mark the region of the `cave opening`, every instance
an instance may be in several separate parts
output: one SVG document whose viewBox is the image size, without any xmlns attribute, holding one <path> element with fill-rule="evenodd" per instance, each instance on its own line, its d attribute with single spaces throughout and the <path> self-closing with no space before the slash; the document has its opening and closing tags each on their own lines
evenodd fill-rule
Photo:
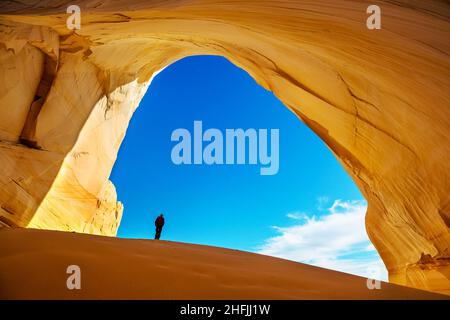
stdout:
<svg viewBox="0 0 450 320">
<path fill-rule="evenodd" d="M 429 290 L 448 292 L 448 265 L 435 262 L 448 256 L 449 233 L 446 218 L 448 211 L 448 142 L 448 105 L 446 45 L 448 37 L 447 23 L 441 14 L 447 7 L 444 3 L 424 9 L 424 5 L 416 4 L 407 8 L 396 3 L 383 3 L 383 29 L 367 30 L 365 4 L 351 3 L 322 6 L 318 3 L 292 2 L 289 8 L 256 2 L 241 7 L 206 2 L 194 5 L 169 7 L 152 4 L 137 7 L 118 19 L 116 5 L 107 3 L 97 8 L 86 8 L 82 31 L 68 32 L 65 19 L 54 12 L 65 13 L 64 5 L 41 10 L 38 16 L 30 6 L 12 7 L 2 17 L 4 53 L 8 60 L 3 69 L 6 92 L 2 131 L 5 138 L 2 156 L 3 199 L 0 227 L 22 227 L 71 231 L 112 236 L 116 233 L 122 210 L 109 176 L 130 117 L 153 73 L 182 57 L 194 54 L 220 54 L 245 70 L 262 86 L 271 91 L 326 143 L 363 193 L 369 204 L 366 216 L 367 232 L 387 265 L 391 282 Z M 125 202 L 125 218 L 121 228 L 125 228 L 132 202 L 126 201 L 123 187 L 119 187 L 119 199 Z M 298 187 L 304 181 L 295 179 L 280 189 L 286 194 Z M 142 237 L 151 237 L 151 222 L 144 219 Z M 327 208 L 343 212 L 346 202 L 332 202 Z M 294 211 L 279 215 L 302 219 L 306 214 Z M 271 229 L 273 235 L 292 235 L 281 229 Z M 137 228 L 129 236 L 141 237 Z M 286 172 L 282 156 L 280 172 Z M 297 245 L 299 239 L 293 236 L 293 245 Z M 141 168 L 140 173 L 149 172 L 149 168 Z M 427 262 L 420 256 L 433 257 Z M 286 225 L 275 221 L 277 227 Z"/>
<path fill-rule="evenodd" d="M 364 219 L 367 205 L 363 196 L 341 165 L 323 142 L 269 91 L 257 84 L 250 75 L 222 57 L 202 55 L 186 57 L 171 64 L 154 78 L 131 120 L 110 177 L 117 189 L 118 199 L 124 206 L 124 212 L 117 236 L 127 238 L 154 238 L 154 219 L 162 212 L 166 219 L 161 239 L 223 247 L 266 254 L 346 272 L 386 280 L 387 273 L 381 259 L 365 233 Z M 220 165 L 216 162 L 194 162 L 195 152 L 203 153 L 217 140 L 218 136 L 202 141 L 201 137 L 210 130 L 226 133 L 230 128 L 243 130 L 243 140 L 237 139 L 233 149 L 237 165 Z M 278 171 L 272 175 L 260 175 L 260 167 L 252 155 L 261 145 L 252 148 L 250 130 L 278 131 Z M 192 161 L 180 164 L 173 160 L 173 152 L 182 139 L 171 139 L 177 130 L 185 130 L 195 141 L 188 141 Z M 267 137 L 267 154 L 274 157 L 274 137 Z M 195 123 L 200 121 L 205 128 L 200 138 L 195 138 Z M 178 155 L 183 157 L 187 151 L 177 149 Z M 217 156 L 217 148 L 210 154 Z"/>
</svg>

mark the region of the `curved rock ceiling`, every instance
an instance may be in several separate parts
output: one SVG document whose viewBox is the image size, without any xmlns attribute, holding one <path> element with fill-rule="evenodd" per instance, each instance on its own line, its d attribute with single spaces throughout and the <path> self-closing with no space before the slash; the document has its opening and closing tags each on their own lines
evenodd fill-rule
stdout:
<svg viewBox="0 0 450 320">
<path fill-rule="evenodd" d="M 368 202 L 366 228 L 370 238 L 388 268 L 390 281 L 450 294 L 450 104 L 449 86 L 450 78 L 450 5 L 443 1 L 377 1 L 382 11 L 382 30 L 367 30 L 367 2 L 336 0 L 292 1 L 164 1 L 124 0 L 114 1 L 90 0 L 81 4 L 81 29 L 74 32 L 66 28 L 66 9 L 72 1 L 8 1 L 0 3 L 0 184 L 0 225 L 7 227 L 32 227 L 115 235 L 123 211 L 109 176 L 130 118 L 156 72 L 180 58 L 198 54 L 221 55 L 248 72 L 258 83 L 272 92 L 325 142 L 356 183 Z"/>
</svg>

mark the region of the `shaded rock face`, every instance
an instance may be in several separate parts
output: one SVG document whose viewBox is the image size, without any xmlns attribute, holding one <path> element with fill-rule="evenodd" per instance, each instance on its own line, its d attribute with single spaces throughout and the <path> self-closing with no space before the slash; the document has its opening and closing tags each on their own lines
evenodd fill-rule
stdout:
<svg viewBox="0 0 450 320">
<path fill-rule="evenodd" d="M 449 294 L 450 198 L 450 98 L 449 94 L 450 66 L 450 5 L 440 1 L 379 1 L 382 12 L 382 30 L 368 30 L 366 26 L 366 3 L 336 0 L 298 1 L 235 1 L 222 3 L 210 0 L 149 2 L 141 0 L 97 1 L 84 1 L 81 6 L 81 29 L 74 32 L 66 27 L 68 1 L 29 1 L 27 5 L 7 1 L 0 4 L 0 184 L 0 225 L 43 228 L 112 235 L 116 233 L 122 212 L 109 176 L 129 121 L 155 74 L 174 61 L 189 55 L 206 54 L 221 55 L 248 72 L 258 83 L 272 92 L 325 142 L 356 183 L 368 202 L 366 228 L 369 236 L 388 268 L 390 281 Z"/>
</svg>

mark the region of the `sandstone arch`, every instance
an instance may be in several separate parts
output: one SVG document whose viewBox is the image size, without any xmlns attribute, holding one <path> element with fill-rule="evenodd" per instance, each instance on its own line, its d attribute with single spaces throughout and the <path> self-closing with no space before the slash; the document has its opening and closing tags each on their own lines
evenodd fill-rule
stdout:
<svg viewBox="0 0 450 320">
<path fill-rule="evenodd" d="M 351 1 L 238 1 L 222 2 L 213 0 L 163 1 L 152 4 L 142 0 L 91 1 L 81 3 L 82 28 L 74 33 L 65 27 L 66 9 L 71 1 L 28 1 L 27 5 L 8 0 L 0 5 L 0 89 L 0 184 L 0 222 L 4 227 L 23 226 L 115 235 L 122 211 L 113 187 L 108 178 L 129 120 L 155 73 L 177 59 L 194 54 L 222 55 L 245 70 L 260 84 L 270 90 L 323 139 L 354 180 L 368 201 L 366 224 L 368 234 L 387 266 L 391 281 L 450 294 L 449 233 L 450 219 L 450 115 L 449 102 L 450 58 L 450 5 L 440 1 L 377 1 L 382 9 L 382 30 L 370 31 L 365 25 L 367 3 Z"/>
</svg>

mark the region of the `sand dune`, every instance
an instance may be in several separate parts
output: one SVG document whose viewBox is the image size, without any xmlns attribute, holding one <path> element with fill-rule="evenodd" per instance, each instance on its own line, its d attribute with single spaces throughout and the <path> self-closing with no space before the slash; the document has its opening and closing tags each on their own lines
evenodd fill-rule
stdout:
<svg viewBox="0 0 450 320">
<path fill-rule="evenodd" d="M 11 229 L 0 231 L 0 298 L 5 299 L 161 299 L 444 299 L 449 297 L 382 282 L 380 290 L 368 290 L 365 279 L 360 277 L 281 259 L 245 252 L 215 247 L 167 241 L 128 239 L 65 232 L 29 229 Z M 78 265 L 81 270 L 81 290 L 67 290 L 66 281 L 69 276 L 66 272 L 68 265 Z"/>
<path fill-rule="evenodd" d="M 67 24 L 67 8 L 75 3 L 71 0 L 28 0 L 24 1 L 0 1 L 0 216 L 0 227 L 28 227 L 114 236 L 120 223 L 123 208 L 109 177 L 130 120 L 155 75 L 178 59 L 195 55 L 218 55 L 226 58 L 252 76 L 258 84 L 269 90 L 326 144 L 353 179 L 367 201 L 366 228 L 368 235 L 390 272 L 391 282 L 448 293 L 450 289 L 450 160 L 450 110 L 449 106 L 450 58 L 450 3 L 442 0 L 378 0 L 382 14 L 380 30 L 367 29 L 367 10 L 372 1 L 326 0 L 303 1 L 283 0 L 256 1 L 240 0 L 225 1 L 211 0 L 83 0 L 81 29 L 73 31 Z M 303 181 L 292 179 L 290 187 L 295 187 Z M 300 283 L 294 281 L 293 287 L 298 288 Z"/>
</svg>

